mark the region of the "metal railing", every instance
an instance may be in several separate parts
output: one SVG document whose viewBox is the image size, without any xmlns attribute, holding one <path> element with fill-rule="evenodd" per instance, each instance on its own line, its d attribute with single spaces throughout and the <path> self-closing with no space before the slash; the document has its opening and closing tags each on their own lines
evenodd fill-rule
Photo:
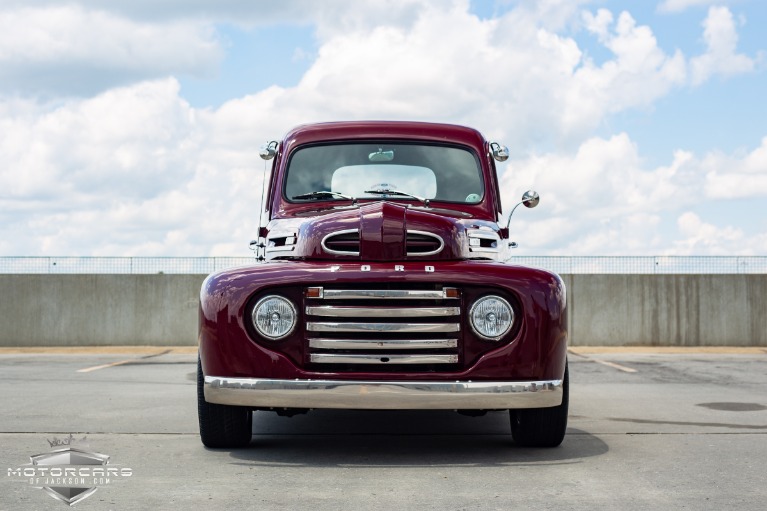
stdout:
<svg viewBox="0 0 767 511">
<path fill-rule="evenodd" d="M 64 274 L 207 274 L 223 269 L 255 263 L 255 259 L 251 257 L 0 257 L 0 274 L 35 274 L 39 273 Z"/>
<path fill-rule="evenodd" d="M 732 274 L 743 273 L 750 274 L 767 273 L 767 256 L 520 256 L 509 259 L 508 263 L 543 268 L 563 274 Z M 254 257 L 0 257 L 0 274 L 201 274 L 207 274 L 227 268 L 256 264 Z"/>
<path fill-rule="evenodd" d="M 543 268 L 562 274 L 750 274 L 767 273 L 767 256 L 524 256 L 510 258 L 509 263 Z"/>
</svg>

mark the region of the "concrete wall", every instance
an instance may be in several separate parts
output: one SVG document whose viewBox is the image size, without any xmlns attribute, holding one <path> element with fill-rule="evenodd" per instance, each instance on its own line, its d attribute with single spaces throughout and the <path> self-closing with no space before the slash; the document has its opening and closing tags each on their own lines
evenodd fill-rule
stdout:
<svg viewBox="0 0 767 511">
<path fill-rule="evenodd" d="M 575 275 L 563 276 L 568 288 L 569 329 L 571 345 L 599 345 L 603 346 L 640 345 L 695 346 L 767 346 L 767 274 L 653 275 Z"/>
<path fill-rule="evenodd" d="M 0 278 L 0 346 L 71 346 L 94 345 L 196 345 L 198 319 L 197 314 L 200 287 L 205 275 L 109 275 L 105 274 L 65 275 L 2 274 Z"/>
<path fill-rule="evenodd" d="M 575 345 L 767 346 L 767 275 L 578 275 L 563 275 L 568 288 L 570 343 Z M 31 275 L 4 275 L 0 276 L 0 346 L 161 345 L 196 345 L 198 294 L 204 275 Z"/>
</svg>

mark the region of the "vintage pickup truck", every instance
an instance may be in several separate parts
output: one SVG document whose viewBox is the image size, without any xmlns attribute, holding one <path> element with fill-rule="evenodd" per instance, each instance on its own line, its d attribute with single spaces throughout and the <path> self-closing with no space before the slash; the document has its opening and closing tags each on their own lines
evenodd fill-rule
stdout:
<svg viewBox="0 0 767 511">
<path fill-rule="evenodd" d="M 323 408 L 395 410 L 410 409 L 449 409 L 473 415 L 509 409 L 511 435 L 518 446 L 557 447 L 564 439 L 568 412 L 566 293 L 562 280 L 555 273 L 507 263 L 510 247 L 508 222 L 503 218 L 495 160 L 506 160 L 509 150 L 473 129 L 455 125 L 412 122 L 339 122 L 302 125 L 263 147 L 261 157 L 272 162 L 265 196 L 255 264 L 211 274 L 202 284 L 199 319 L 198 407 L 201 441 L 208 447 L 242 447 L 252 440 L 252 411 L 274 411 L 285 416 Z M 539 202 L 536 192 L 527 192 L 520 203 L 532 208 Z"/>
</svg>

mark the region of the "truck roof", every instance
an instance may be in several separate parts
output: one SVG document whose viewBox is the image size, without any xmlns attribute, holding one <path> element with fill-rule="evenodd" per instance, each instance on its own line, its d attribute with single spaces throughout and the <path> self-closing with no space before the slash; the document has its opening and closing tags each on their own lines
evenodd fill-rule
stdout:
<svg viewBox="0 0 767 511">
<path fill-rule="evenodd" d="M 474 147 L 481 153 L 485 144 L 485 140 L 481 133 L 475 129 L 459 125 L 438 123 L 406 121 L 343 121 L 307 124 L 295 127 L 284 136 L 285 149 L 289 151 L 293 146 L 309 143 L 339 140 L 382 138 L 417 140 L 436 142 L 456 143 Z"/>
</svg>

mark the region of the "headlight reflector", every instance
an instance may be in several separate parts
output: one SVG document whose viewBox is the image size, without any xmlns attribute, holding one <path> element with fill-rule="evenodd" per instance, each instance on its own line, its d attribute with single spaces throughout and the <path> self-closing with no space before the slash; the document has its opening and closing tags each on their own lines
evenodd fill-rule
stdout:
<svg viewBox="0 0 767 511">
<path fill-rule="evenodd" d="M 506 300 L 498 296 L 489 295 L 481 298 L 474 303 L 470 310 L 469 317 L 471 325 L 474 330 L 479 336 L 489 340 L 498 340 L 504 335 L 509 332 L 514 321 L 514 313 L 512 308 Z"/>
<path fill-rule="evenodd" d="M 290 301 L 280 296 L 274 295 L 270 295 L 259 300 L 253 310 L 252 317 L 253 323 L 259 334 L 270 340 L 277 340 L 286 336 L 292 332 L 297 322 L 297 318 L 296 309 Z"/>
</svg>

